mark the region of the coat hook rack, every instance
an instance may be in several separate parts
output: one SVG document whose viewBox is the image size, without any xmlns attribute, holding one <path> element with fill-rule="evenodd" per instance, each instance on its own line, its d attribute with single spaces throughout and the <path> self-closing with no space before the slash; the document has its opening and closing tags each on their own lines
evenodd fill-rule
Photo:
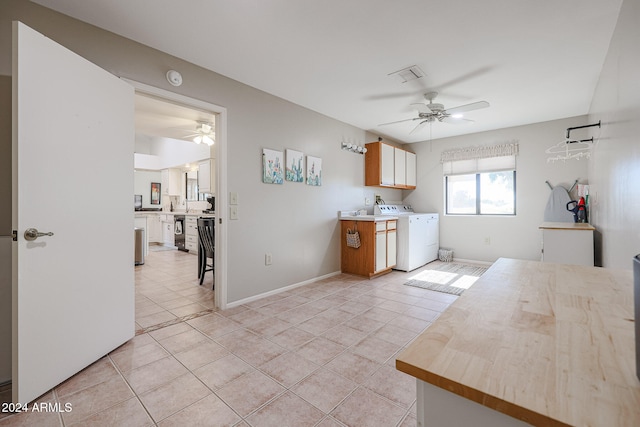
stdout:
<svg viewBox="0 0 640 427">
<path fill-rule="evenodd" d="M 571 192 L 575 187 L 578 183 L 578 181 L 580 180 L 576 179 L 571 187 L 568 191 L 569 192 Z M 545 182 L 552 191 L 554 187 L 552 185 L 547 179 Z"/>
<path fill-rule="evenodd" d="M 580 129 L 585 128 L 598 126 L 596 127 L 600 128 L 601 126 L 601 121 L 598 121 L 598 123 L 587 125 L 572 127 L 567 128 L 566 133 L 567 144 L 568 143 L 589 142 L 593 142 L 593 137 L 589 139 L 579 140 L 571 140 L 570 138 L 570 134 L 572 130 Z"/>
</svg>

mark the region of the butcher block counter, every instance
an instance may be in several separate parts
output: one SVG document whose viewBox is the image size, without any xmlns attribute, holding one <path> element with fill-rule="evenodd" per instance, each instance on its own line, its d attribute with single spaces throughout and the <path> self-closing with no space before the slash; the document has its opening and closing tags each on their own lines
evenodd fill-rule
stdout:
<svg viewBox="0 0 640 427">
<path fill-rule="evenodd" d="M 513 426 L 530 424 L 542 426 L 640 426 L 640 384 L 635 371 L 634 315 L 632 271 L 500 258 L 470 289 L 465 292 L 396 359 L 396 369 L 418 378 L 418 426 L 470 425 Z"/>
</svg>

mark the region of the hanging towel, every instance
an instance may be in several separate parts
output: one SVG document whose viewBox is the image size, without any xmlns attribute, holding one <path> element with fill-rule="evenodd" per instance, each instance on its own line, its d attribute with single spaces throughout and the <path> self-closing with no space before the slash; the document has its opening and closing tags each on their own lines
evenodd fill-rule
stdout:
<svg viewBox="0 0 640 427">
<path fill-rule="evenodd" d="M 560 186 L 556 186 L 552 191 L 546 206 L 544 214 L 544 221 L 549 222 L 574 222 L 574 218 L 573 213 L 567 210 L 567 205 L 571 200 L 569 195 L 566 189 Z"/>
<path fill-rule="evenodd" d="M 179 235 L 183 233 L 182 225 L 182 221 L 178 221 L 176 222 L 175 223 L 175 228 L 174 233 L 177 235 Z"/>
</svg>

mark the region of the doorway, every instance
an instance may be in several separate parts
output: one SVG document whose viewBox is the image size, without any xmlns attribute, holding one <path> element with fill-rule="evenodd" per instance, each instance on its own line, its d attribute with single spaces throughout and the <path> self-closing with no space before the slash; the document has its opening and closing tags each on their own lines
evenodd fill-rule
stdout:
<svg viewBox="0 0 640 427">
<path fill-rule="evenodd" d="M 228 204 L 227 197 L 227 171 L 226 167 L 227 151 L 226 131 L 227 115 L 226 108 L 144 84 L 139 82 L 123 79 L 134 87 L 136 94 L 154 98 L 176 108 L 186 109 L 215 116 L 215 142 L 212 156 L 215 160 L 214 164 L 215 188 L 212 192 L 215 196 L 216 225 L 215 240 L 215 259 L 214 284 L 215 304 L 217 309 L 225 309 L 227 304 L 227 238 L 226 213 Z M 183 125 L 174 126 L 175 135 L 185 136 L 185 130 Z"/>
</svg>

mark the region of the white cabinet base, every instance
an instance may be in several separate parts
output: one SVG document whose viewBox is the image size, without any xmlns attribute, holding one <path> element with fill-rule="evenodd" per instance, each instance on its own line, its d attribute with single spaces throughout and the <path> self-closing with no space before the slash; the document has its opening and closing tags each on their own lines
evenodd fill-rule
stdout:
<svg viewBox="0 0 640 427">
<path fill-rule="evenodd" d="M 417 427 L 458 427 L 463 426 L 486 427 L 523 427 L 531 425 L 453 393 L 417 379 Z"/>
<path fill-rule="evenodd" d="M 593 231 L 589 230 L 544 229 L 543 230 L 543 249 L 542 260 L 545 262 L 551 262 L 567 264 L 590 266 L 594 266 L 594 252 Z"/>
</svg>

